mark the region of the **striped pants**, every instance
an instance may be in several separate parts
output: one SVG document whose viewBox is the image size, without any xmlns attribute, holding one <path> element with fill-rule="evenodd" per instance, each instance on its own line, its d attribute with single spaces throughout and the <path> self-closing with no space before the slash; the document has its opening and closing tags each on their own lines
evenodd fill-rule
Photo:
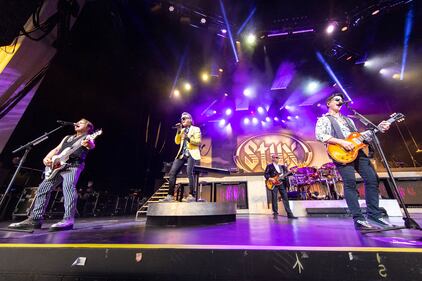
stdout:
<svg viewBox="0 0 422 281">
<path fill-rule="evenodd" d="M 39 186 L 36 192 L 34 203 L 34 207 L 29 217 L 33 219 L 43 219 L 44 214 L 46 210 L 49 201 L 50 195 L 52 190 L 62 183 L 63 192 L 64 198 L 64 208 L 65 210 L 64 219 L 73 219 L 75 214 L 78 195 L 77 194 L 76 185 L 79 177 L 84 168 L 84 165 L 73 167 L 69 167 L 58 173 L 52 178 L 48 180 L 44 180 Z"/>
</svg>

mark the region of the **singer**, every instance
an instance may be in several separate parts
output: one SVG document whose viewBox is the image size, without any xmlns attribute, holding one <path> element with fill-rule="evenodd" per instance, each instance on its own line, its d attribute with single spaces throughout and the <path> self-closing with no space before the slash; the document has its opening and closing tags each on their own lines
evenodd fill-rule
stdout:
<svg viewBox="0 0 422 281">
<path fill-rule="evenodd" d="M 347 205 L 353 217 L 354 225 L 357 230 L 368 230 L 376 228 L 368 222 L 363 215 L 358 200 L 358 194 L 356 188 L 355 170 L 361 175 L 364 180 L 368 219 L 377 226 L 386 227 L 392 226 L 389 222 L 382 218 L 382 213 L 379 207 L 379 200 L 378 177 L 367 155 L 360 149 L 357 159 L 346 165 L 340 163 L 334 162 L 343 180 L 344 189 L 344 193 Z M 357 132 L 357 129 L 353 121 L 340 113 L 343 104 L 345 104 L 343 94 L 339 93 L 335 93 L 326 100 L 326 104 L 328 108 L 328 112 L 318 119 L 315 131 L 316 139 L 326 144 L 337 144 L 341 146 L 346 150 L 350 150 L 354 148 L 353 144 L 345 139 L 353 132 Z M 379 124 L 380 131 L 385 131 L 389 129 L 390 125 L 388 122 L 384 121 Z"/>
<path fill-rule="evenodd" d="M 8 227 L 14 229 L 22 229 L 27 230 L 40 229 L 42 225 L 45 211 L 48 203 L 51 191 L 57 186 L 62 183 L 63 189 L 65 214 L 63 220 L 52 225 L 49 230 L 54 231 L 68 230 L 73 228 L 77 197 L 76 185 L 79 177 L 84 168 L 84 164 L 88 151 L 95 148 L 95 144 L 93 140 L 84 139 L 85 136 L 93 131 L 94 127 L 92 123 L 84 118 L 74 124 L 75 134 L 67 136 L 62 140 L 60 144 L 48 153 L 43 160 L 44 166 L 51 166 L 53 156 L 59 154 L 64 150 L 80 142 L 81 147 L 72 153 L 69 157 L 66 168 L 57 173 L 54 177 L 42 181 L 36 192 L 33 208 L 28 218 L 22 222 L 10 224 Z"/>
<path fill-rule="evenodd" d="M 181 123 L 176 124 L 177 131 L 175 138 L 175 143 L 180 146 L 177 154 L 169 173 L 169 188 L 168 195 L 159 202 L 170 202 L 174 201 L 174 189 L 176 182 L 176 176 L 180 171 L 185 163 L 187 163 L 187 173 L 189 180 L 189 195 L 181 200 L 187 202 L 192 202 L 196 200 L 193 195 L 194 189 L 194 176 L 193 171 L 195 162 L 200 160 L 201 157 L 199 148 L 201 144 L 201 131 L 199 127 L 193 126 L 192 116 L 188 112 L 183 112 L 181 116 Z"/>
</svg>

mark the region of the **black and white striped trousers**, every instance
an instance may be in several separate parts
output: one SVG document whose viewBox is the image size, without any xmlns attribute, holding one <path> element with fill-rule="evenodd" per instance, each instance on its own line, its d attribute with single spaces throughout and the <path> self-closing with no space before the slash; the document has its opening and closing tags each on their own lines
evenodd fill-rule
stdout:
<svg viewBox="0 0 422 281">
<path fill-rule="evenodd" d="M 83 163 L 82 165 L 69 167 L 58 173 L 51 179 L 42 181 L 37 190 L 34 201 L 34 207 L 30 215 L 30 218 L 35 219 L 43 219 L 44 214 L 46 210 L 49 201 L 50 195 L 52 190 L 60 184 L 63 183 L 62 186 L 64 198 L 64 208 L 65 210 L 64 219 L 73 219 L 75 214 L 78 195 L 77 194 L 76 185 L 79 177 L 84 168 Z"/>
</svg>

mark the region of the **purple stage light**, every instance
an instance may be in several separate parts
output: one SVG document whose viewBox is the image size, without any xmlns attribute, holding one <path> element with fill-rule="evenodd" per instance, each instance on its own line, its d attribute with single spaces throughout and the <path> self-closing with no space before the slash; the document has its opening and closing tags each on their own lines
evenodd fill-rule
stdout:
<svg viewBox="0 0 422 281">
<path fill-rule="evenodd" d="M 218 123 L 219 127 L 224 127 L 226 124 L 226 120 L 225 119 L 221 119 Z"/>
<path fill-rule="evenodd" d="M 244 118 L 243 120 L 243 124 L 246 125 L 250 124 L 250 119 L 248 118 Z"/>
<path fill-rule="evenodd" d="M 227 33 L 227 29 L 221 29 L 221 33 L 226 34 Z"/>
<path fill-rule="evenodd" d="M 322 105 L 319 103 L 318 102 L 317 107 L 320 107 Z"/>
<path fill-rule="evenodd" d="M 216 114 L 218 112 L 215 110 L 213 110 L 213 114 Z"/>
<path fill-rule="evenodd" d="M 286 123 L 286 120 L 283 119 L 282 122 L 285 123 Z"/>
<path fill-rule="evenodd" d="M 271 118 L 267 116 L 265 119 L 268 123 L 269 122 L 271 121 Z"/>
<path fill-rule="evenodd" d="M 287 119 L 290 120 L 293 118 L 291 116 L 287 116 Z"/>
<path fill-rule="evenodd" d="M 256 97 L 256 95 L 255 88 L 251 87 L 248 87 L 243 90 L 243 95 L 246 97 L 251 98 L 251 99 Z"/>
<path fill-rule="evenodd" d="M 297 115 L 296 114 L 295 119 L 299 119 L 299 116 Z"/>
<path fill-rule="evenodd" d="M 225 110 L 225 114 L 228 116 L 232 114 L 232 110 L 233 109 L 229 108 Z"/>
<path fill-rule="evenodd" d="M 255 117 L 252 118 L 252 123 L 255 125 L 259 124 L 258 123 L 258 119 Z"/>
<path fill-rule="evenodd" d="M 264 112 L 264 108 L 261 106 L 260 105 L 257 109 L 258 113 L 263 114 Z"/>
<path fill-rule="evenodd" d="M 274 119 L 274 121 L 278 122 L 279 120 L 279 118 L 277 117 L 272 118 Z"/>
</svg>

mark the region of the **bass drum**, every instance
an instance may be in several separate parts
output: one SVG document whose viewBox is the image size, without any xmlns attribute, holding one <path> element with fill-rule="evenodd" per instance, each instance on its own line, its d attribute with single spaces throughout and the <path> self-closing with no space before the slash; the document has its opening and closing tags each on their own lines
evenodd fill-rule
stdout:
<svg viewBox="0 0 422 281">
<path fill-rule="evenodd" d="M 321 200 L 326 199 L 328 198 L 328 194 L 327 187 L 319 182 L 315 182 L 307 186 L 307 199 L 310 200 Z"/>
</svg>

